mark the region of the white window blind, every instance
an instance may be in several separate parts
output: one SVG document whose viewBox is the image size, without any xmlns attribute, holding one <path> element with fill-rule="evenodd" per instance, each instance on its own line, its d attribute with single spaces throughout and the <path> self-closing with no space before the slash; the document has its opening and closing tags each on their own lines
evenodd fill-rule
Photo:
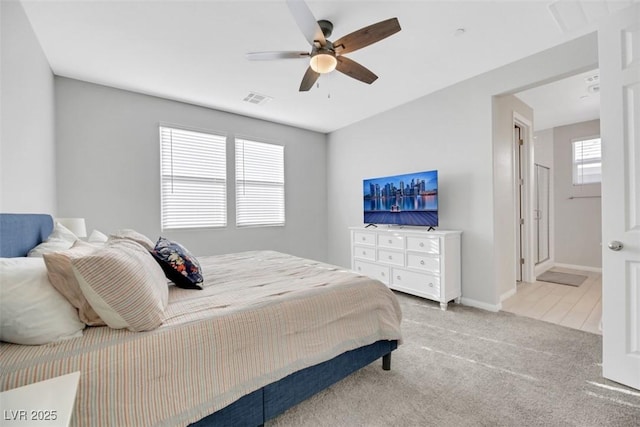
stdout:
<svg viewBox="0 0 640 427">
<path fill-rule="evenodd" d="M 602 167 L 601 142 L 601 138 L 593 138 L 591 139 L 573 141 L 572 145 L 573 155 L 573 185 L 579 185 L 597 183 L 601 182 Z"/>
<path fill-rule="evenodd" d="M 252 226 L 281 226 L 285 224 L 284 169 L 284 146 L 239 139 L 236 139 L 235 146 L 236 170 L 236 223 L 237 227 Z"/>
<path fill-rule="evenodd" d="M 226 226 L 226 137 L 224 136 L 165 127 L 160 127 L 161 159 L 161 193 L 162 229 L 218 227 Z"/>
</svg>

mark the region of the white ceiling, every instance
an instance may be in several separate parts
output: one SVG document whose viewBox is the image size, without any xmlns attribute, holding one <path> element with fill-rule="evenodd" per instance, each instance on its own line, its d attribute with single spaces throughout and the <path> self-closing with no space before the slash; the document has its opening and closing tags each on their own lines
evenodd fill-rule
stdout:
<svg viewBox="0 0 640 427">
<path fill-rule="evenodd" d="M 591 120 L 598 119 L 600 115 L 599 70 L 591 70 L 544 85 L 533 88 L 516 94 L 521 100 L 534 109 L 534 130 L 541 130 Z"/>
<path fill-rule="evenodd" d="M 376 73 L 380 78 L 369 86 L 336 72 L 320 77 L 319 86 L 306 93 L 297 92 L 308 63 L 305 59 L 270 61 L 246 61 L 244 54 L 251 51 L 310 50 L 283 0 L 233 1 L 173 1 L 21 0 L 54 74 L 181 101 L 323 132 L 330 132 L 463 80 L 541 51 L 588 32 L 589 27 L 563 32 L 549 9 L 550 1 L 358 1 L 308 1 L 309 8 L 317 19 L 328 19 L 334 23 L 333 40 L 365 26 L 392 17 L 398 17 L 402 31 L 380 42 L 347 55 Z M 251 91 L 274 98 L 263 106 L 242 101 Z M 459 28 L 466 29 L 463 35 L 456 34 Z"/>
</svg>

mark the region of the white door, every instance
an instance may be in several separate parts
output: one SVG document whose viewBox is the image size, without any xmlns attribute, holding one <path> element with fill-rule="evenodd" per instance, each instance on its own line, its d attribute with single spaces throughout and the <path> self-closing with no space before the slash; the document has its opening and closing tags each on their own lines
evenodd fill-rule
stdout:
<svg viewBox="0 0 640 427">
<path fill-rule="evenodd" d="M 617 382 L 640 389 L 640 5 L 636 4 L 610 17 L 600 26 L 598 34 L 601 89 L 601 126 L 603 169 L 602 192 L 603 288 L 603 376 Z"/>
</svg>

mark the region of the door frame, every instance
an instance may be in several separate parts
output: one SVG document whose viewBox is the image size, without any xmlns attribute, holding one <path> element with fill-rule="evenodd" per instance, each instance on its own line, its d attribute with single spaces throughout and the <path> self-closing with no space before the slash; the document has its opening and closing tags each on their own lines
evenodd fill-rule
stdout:
<svg viewBox="0 0 640 427">
<path fill-rule="evenodd" d="M 533 217 L 534 195 L 534 177 L 533 134 L 533 127 L 532 122 L 514 110 L 513 115 L 513 128 L 519 127 L 521 131 L 522 146 L 520 148 L 515 140 L 515 131 L 513 132 L 514 138 L 512 142 L 513 186 L 514 214 L 514 249 L 516 265 L 514 282 L 521 280 L 527 282 L 536 281 L 534 272 L 535 264 L 533 256 L 534 250 L 534 221 Z M 520 205 L 522 212 L 522 233 L 520 233 Z M 523 257 L 525 262 L 520 265 L 520 274 L 518 274 L 518 264 Z M 520 175 L 523 180 L 523 185 L 519 185 Z"/>
</svg>

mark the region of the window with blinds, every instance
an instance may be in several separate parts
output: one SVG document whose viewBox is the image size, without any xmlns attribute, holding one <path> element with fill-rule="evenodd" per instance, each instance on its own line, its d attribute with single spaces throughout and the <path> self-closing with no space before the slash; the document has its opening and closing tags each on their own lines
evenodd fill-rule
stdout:
<svg viewBox="0 0 640 427">
<path fill-rule="evenodd" d="M 226 227 L 226 137 L 224 136 L 167 127 L 160 127 L 161 161 L 161 196 L 162 230 L 173 229 L 216 227 Z"/>
<path fill-rule="evenodd" d="M 236 223 L 237 227 L 254 226 L 283 226 L 285 222 L 284 153 L 284 146 L 240 139 L 236 139 L 235 144 L 236 174 Z"/>
<path fill-rule="evenodd" d="M 602 170 L 601 138 L 591 138 L 593 139 L 578 140 L 572 141 L 573 159 L 573 184 L 576 185 L 599 183 L 601 182 Z"/>
</svg>

